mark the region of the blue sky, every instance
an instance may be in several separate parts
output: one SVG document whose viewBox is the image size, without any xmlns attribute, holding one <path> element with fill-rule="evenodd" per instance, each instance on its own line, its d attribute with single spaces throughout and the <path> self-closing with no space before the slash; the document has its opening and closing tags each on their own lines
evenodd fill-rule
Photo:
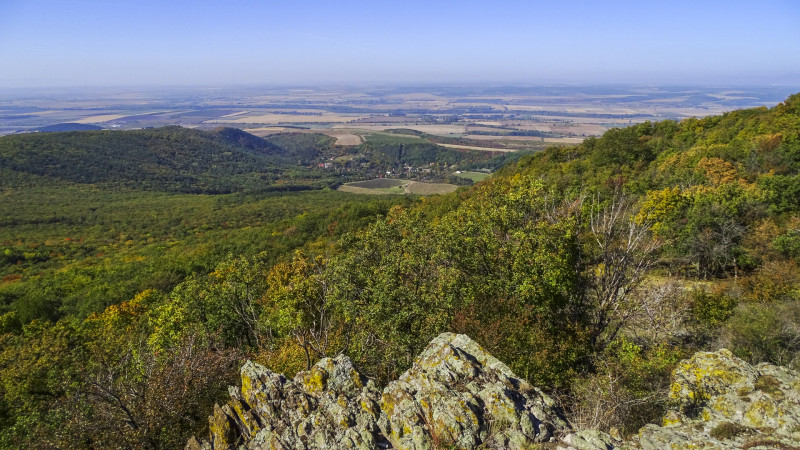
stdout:
<svg viewBox="0 0 800 450">
<path fill-rule="evenodd" d="M 800 84 L 800 0 L 720 1 L 469 1 L 279 1 L 23 0 L 0 0 L 0 86 L 183 85 L 496 82 L 533 84 L 572 83 Z"/>
</svg>

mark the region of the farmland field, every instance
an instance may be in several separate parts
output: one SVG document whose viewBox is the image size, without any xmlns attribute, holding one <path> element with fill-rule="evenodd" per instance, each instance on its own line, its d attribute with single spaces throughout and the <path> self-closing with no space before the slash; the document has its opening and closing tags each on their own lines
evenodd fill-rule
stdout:
<svg viewBox="0 0 800 450">
<path fill-rule="evenodd" d="M 104 115 L 99 115 L 86 117 L 73 121 L 76 123 L 96 123 L 105 122 L 122 118 L 126 117 L 126 115 L 114 114 L 106 114 Z"/>
<path fill-rule="evenodd" d="M 363 140 L 362 136 L 345 131 L 334 130 L 332 131 L 320 131 L 324 134 L 336 139 L 336 145 L 344 146 L 357 145 L 361 144 Z"/>
<path fill-rule="evenodd" d="M 452 184 L 440 183 L 430 183 L 413 181 L 404 189 L 410 194 L 421 195 L 446 194 L 455 191 L 458 187 Z"/>
<path fill-rule="evenodd" d="M 510 152 L 515 150 L 510 149 L 490 147 L 483 147 L 463 145 L 453 144 L 437 144 L 444 147 L 457 149 L 468 150 L 488 151 L 493 152 Z"/>
<path fill-rule="evenodd" d="M 380 195 L 393 194 L 406 194 L 405 188 L 409 183 L 409 181 L 404 180 L 381 178 L 372 180 L 348 183 L 339 187 L 339 190 L 346 192 L 354 193 Z"/>
<path fill-rule="evenodd" d="M 247 87 L 220 89 L 197 88 L 172 92 L 156 89 L 103 90 L 69 89 L 43 97 L 34 90 L 0 90 L 8 101 L 0 102 L 0 135 L 32 131 L 40 127 L 65 123 L 100 123 L 104 128 L 134 129 L 172 125 L 210 129 L 225 126 L 255 129 L 260 136 L 280 131 L 280 126 L 297 127 L 323 133 L 344 131 L 349 134 L 333 135 L 340 146 L 363 144 L 356 136 L 397 128 L 406 128 L 430 135 L 473 140 L 496 140 L 499 136 L 510 140 L 562 145 L 574 144 L 589 136 L 598 136 L 610 128 L 644 122 L 712 115 L 736 109 L 777 103 L 788 95 L 788 89 L 783 87 L 734 90 L 723 88 L 620 87 L 607 89 L 588 86 L 576 86 L 569 89 L 545 86 L 507 89 L 488 86 L 468 88 L 412 87 L 373 88 L 352 86 L 316 89 L 269 87 Z M 512 135 L 533 130 L 550 134 L 545 137 Z M 474 131 L 488 132 L 497 129 L 497 137 Z M 482 145 L 458 142 L 463 145 Z"/>
<path fill-rule="evenodd" d="M 396 194 L 406 194 L 423 195 L 442 194 L 452 192 L 456 190 L 457 186 L 451 184 L 418 182 L 414 181 L 385 178 L 379 178 L 372 180 L 348 183 L 339 187 L 340 191 L 353 193 L 379 195 Z"/>
<path fill-rule="evenodd" d="M 480 172 L 467 171 L 463 171 L 455 174 L 456 176 L 472 180 L 474 182 L 478 182 L 482 181 L 492 175 L 490 173 Z"/>
<path fill-rule="evenodd" d="M 371 132 L 362 135 L 364 139 L 367 143 L 378 144 L 404 144 L 408 143 L 412 144 L 422 142 L 418 136 L 402 134 L 386 133 Z"/>
</svg>

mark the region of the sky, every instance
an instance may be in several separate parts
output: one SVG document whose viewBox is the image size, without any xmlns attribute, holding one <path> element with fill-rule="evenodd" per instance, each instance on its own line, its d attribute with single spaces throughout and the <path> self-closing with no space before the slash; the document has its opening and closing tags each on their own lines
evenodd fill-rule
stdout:
<svg viewBox="0 0 800 450">
<path fill-rule="evenodd" d="M 168 86 L 205 86 L 281 84 L 294 85 L 376 83 L 399 84 L 432 83 L 606 84 L 610 83 L 752 85 L 800 85 L 800 0 L 587 1 L 437 0 L 306 1 L 198 0 L 0 0 L 0 87 L 101 86 L 161 85 Z"/>
</svg>

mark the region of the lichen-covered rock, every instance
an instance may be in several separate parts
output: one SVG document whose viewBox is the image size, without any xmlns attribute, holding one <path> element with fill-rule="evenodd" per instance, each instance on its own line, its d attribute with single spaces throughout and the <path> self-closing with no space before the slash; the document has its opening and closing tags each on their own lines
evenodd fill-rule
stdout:
<svg viewBox="0 0 800 450">
<path fill-rule="evenodd" d="M 230 388 L 231 402 L 221 407 L 215 406 L 214 414 L 209 418 L 210 440 L 198 441 L 194 438 L 187 443 L 187 449 L 226 449 L 240 446 L 251 449 L 357 448 L 362 449 L 375 449 L 380 435 L 377 423 L 379 416 L 378 402 L 380 394 L 373 382 L 356 371 L 351 361 L 345 356 L 323 359 L 309 370 L 298 373 L 292 381 L 257 364 L 248 361 L 241 369 L 242 389 Z"/>
<path fill-rule="evenodd" d="M 673 373 L 673 383 L 670 390 L 670 399 L 675 407 L 665 415 L 662 426 L 649 425 L 640 430 L 638 440 L 632 443 L 644 449 L 721 448 L 757 448 L 759 443 L 767 446 L 782 445 L 789 448 L 800 443 L 800 373 L 784 368 L 768 364 L 753 366 L 734 356 L 726 348 L 715 352 L 700 352 L 680 363 Z"/>
<path fill-rule="evenodd" d="M 325 358 L 307 371 L 299 372 L 292 381 L 250 361 L 241 368 L 242 387 L 229 389 L 231 400 L 223 406 L 215 406 L 214 414 L 209 417 L 210 435 L 208 440 L 191 439 L 185 448 L 193 450 L 208 450 L 226 448 L 269 449 L 354 448 L 367 449 L 382 448 L 425 449 L 446 447 L 465 448 L 525 448 L 536 442 L 549 441 L 555 432 L 566 429 L 567 425 L 554 401 L 542 392 L 515 376 L 508 367 L 489 354 L 467 336 L 445 333 L 436 338 L 416 359 L 413 366 L 380 394 L 372 382 L 357 372 L 348 357 Z"/>
<path fill-rule="evenodd" d="M 559 449 L 570 450 L 612 450 L 618 447 L 621 443 L 607 433 L 595 430 L 585 430 L 574 433 L 571 433 L 562 438 L 561 441 L 564 445 L 559 446 Z"/>
<path fill-rule="evenodd" d="M 380 392 L 370 380 L 360 374 L 347 357 L 326 358 L 290 380 L 250 361 L 241 368 L 242 387 L 229 389 L 231 400 L 223 406 L 216 405 L 210 418 L 208 440 L 189 439 L 186 450 L 241 449 L 370 449 L 391 447 L 405 449 L 462 448 L 535 448 L 532 444 L 560 439 L 557 448 L 581 450 L 641 449 L 650 450 L 695 448 L 714 449 L 742 448 L 753 449 L 783 448 L 800 450 L 800 372 L 767 364 L 750 365 L 725 350 L 697 353 L 674 370 L 670 396 L 672 408 L 664 417 L 661 425 L 646 425 L 629 441 L 595 430 L 571 432 L 554 400 L 514 375 L 510 369 L 466 336 L 444 333 L 432 341 L 403 375 Z"/>
<path fill-rule="evenodd" d="M 489 354 L 467 336 L 445 333 L 435 338 L 415 360 L 413 366 L 398 379 L 385 388 L 381 400 L 380 428 L 394 447 L 422 449 L 445 446 L 460 448 L 522 448 L 537 442 L 548 441 L 556 430 L 566 429 L 566 424 L 553 400 L 541 391 L 515 376 L 508 367 Z"/>
</svg>

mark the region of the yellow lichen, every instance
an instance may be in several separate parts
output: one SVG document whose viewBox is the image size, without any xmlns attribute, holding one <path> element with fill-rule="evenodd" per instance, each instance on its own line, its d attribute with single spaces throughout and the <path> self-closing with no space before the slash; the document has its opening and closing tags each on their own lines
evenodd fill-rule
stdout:
<svg viewBox="0 0 800 450">
<path fill-rule="evenodd" d="M 754 426 L 759 427 L 766 426 L 769 419 L 775 418 L 776 414 L 776 404 L 766 396 L 757 399 L 751 403 L 751 406 L 745 414 L 745 419 Z"/>
<path fill-rule="evenodd" d="M 388 416 L 392 416 L 394 412 L 394 405 L 395 407 L 394 398 L 390 395 L 384 394 L 381 398 L 381 409 L 386 412 Z"/>
<path fill-rule="evenodd" d="M 322 392 L 326 387 L 327 378 L 327 373 L 325 370 L 318 367 L 313 367 L 311 370 L 303 374 L 302 384 L 305 390 L 309 393 Z"/>
<path fill-rule="evenodd" d="M 682 419 L 676 412 L 672 411 L 671 411 L 665 415 L 662 421 L 662 426 L 668 426 L 682 423 Z"/>
</svg>

